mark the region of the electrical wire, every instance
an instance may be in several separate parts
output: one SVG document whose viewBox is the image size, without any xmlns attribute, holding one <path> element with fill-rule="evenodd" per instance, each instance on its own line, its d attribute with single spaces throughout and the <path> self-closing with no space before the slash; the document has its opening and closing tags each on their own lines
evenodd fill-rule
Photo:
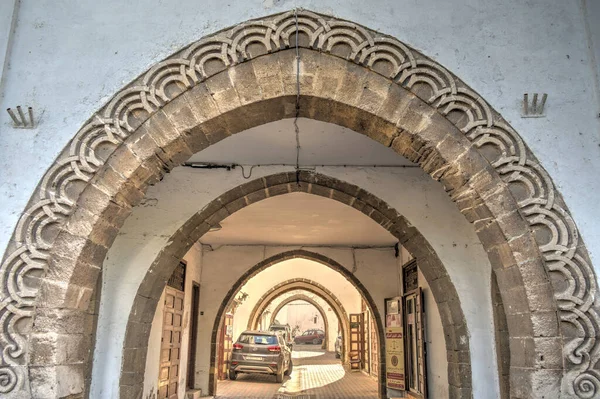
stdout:
<svg viewBox="0 0 600 399">
<path fill-rule="evenodd" d="M 295 8 L 294 11 L 296 32 L 295 33 L 296 66 L 296 87 L 297 91 L 296 96 L 296 105 L 295 110 L 294 127 L 296 139 L 296 178 L 298 186 L 299 184 L 299 172 L 300 168 L 299 164 L 300 148 L 300 132 L 298 124 L 298 120 L 300 113 L 300 81 L 299 74 L 300 64 L 299 45 L 298 40 L 299 34 L 299 30 L 297 8 Z"/>
<path fill-rule="evenodd" d="M 250 170 L 248 176 L 246 176 L 244 166 L 242 165 L 238 165 L 241 167 L 242 171 L 242 175 L 245 180 L 246 178 L 246 180 L 251 178 L 253 169 L 258 166 L 261 166 L 259 165 L 252 165 L 250 168 Z"/>
</svg>

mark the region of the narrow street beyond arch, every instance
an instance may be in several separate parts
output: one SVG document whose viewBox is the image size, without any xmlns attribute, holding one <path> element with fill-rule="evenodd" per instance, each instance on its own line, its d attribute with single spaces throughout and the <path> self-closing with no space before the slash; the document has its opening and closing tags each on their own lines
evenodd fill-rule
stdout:
<svg viewBox="0 0 600 399">
<path fill-rule="evenodd" d="M 290 377 L 286 378 L 282 384 L 277 384 L 272 376 L 256 375 L 247 375 L 241 376 L 235 381 L 226 380 L 220 384 L 217 399 L 281 399 L 294 397 L 298 399 L 326 399 L 330 398 L 347 399 L 377 399 L 377 387 L 375 379 L 361 372 L 351 372 L 341 364 L 340 360 L 335 358 L 333 353 L 327 352 L 312 345 L 301 345 L 294 349 L 294 370 Z"/>
</svg>

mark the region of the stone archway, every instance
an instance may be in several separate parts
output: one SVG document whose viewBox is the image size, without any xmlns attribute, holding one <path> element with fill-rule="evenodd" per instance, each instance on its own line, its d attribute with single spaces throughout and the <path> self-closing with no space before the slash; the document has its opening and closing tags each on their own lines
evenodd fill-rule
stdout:
<svg viewBox="0 0 600 399">
<path fill-rule="evenodd" d="M 324 330 L 326 339 L 324 341 L 324 350 L 330 350 L 329 339 L 330 330 L 328 321 L 327 314 L 323 308 L 316 301 L 305 294 L 297 294 L 283 300 L 274 310 L 271 315 L 270 324 L 273 324 L 277 315 L 283 308 L 285 306 L 295 301 L 303 301 L 308 303 L 315 307 L 321 316 L 324 322 Z"/>
<path fill-rule="evenodd" d="M 349 22 L 304 11 L 271 16 L 259 21 L 251 21 L 200 40 L 157 65 L 122 90 L 81 129 L 45 175 L 19 221 L 0 268 L 1 334 L 0 392 L 17 395 L 63 394 L 55 391 L 59 380 L 72 379 L 67 394 L 83 392 L 90 345 L 81 344 L 78 354 L 71 359 L 56 359 L 67 343 L 89 341 L 92 336 L 89 307 L 104 255 L 131 209 L 140 201 L 147 186 L 160 180 L 161 175 L 196 152 L 229 135 L 263 123 L 295 115 L 297 104 L 299 115 L 343 125 L 390 147 L 419 165 L 435 179 L 441 182 L 466 218 L 473 223 L 495 269 L 508 318 L 522 322 L 509 323 L 509 334 L 519 346 L 527 347 L 529 356 L 511 359 L 511 394 L 518 398 L 542 390 L 541 380 L 561 381 L 564 396 L 594 397 L 600 390 L 600 375 L 597 369 L 600 346 L 596 300 L 597 283 L 585 246 L 580 238 L 573 219 L 550 178 L 516 132 L 484 100 L 443 67 L 395 39 Z M 301 71 L 295 71 L 296 60 L 289 41 L 295 36 L 298 21 Z M 298 75 L 300 92 L 295 88 Z"/>
<path fill-rule="evenodd" d="M 310 280 L 304 279 L 290 279 L 273 287 L 263 294 L 256 303 L 250 314 L 248 321 L 248 329 L 255 329 L 258 325 L 260 317 L 269 305 L 280 296 L 292 291 L 299 289 L 306 291 L 315 295 L 327 303 L 327 304 L 334 312 L 342 327 L 343 344 L 347 342 L 348 332 L 345 326 L 349 324 L 348 314 L 341 303 L 332 292 L 322 285 Z M 329 331 L 327 325 L 326 314 L 322 308 L 314 301 L 305 295 L 297 295 L 296 297 L 308 298 L 304 300 L 312 304 L 319 310 L 326 325 L 326 338 Z M 271 319 L 273 319 L 278 311 L 286 304 L 292 301 L 288 298 L 281 303 L 272 314 Z"/>
<path fill-rule="evenodd" d="M 169 245 L 162 249 L 149 269 L 137 292 L 127 325 L 123 353 L 120 385 L 121 397 L 140 396 L 151 323 L 159 299 L 169 277 L 178 263 L 194 242 L 198 241 L 212 226 L 239 210 L 256 202 L 275 196 L 296 192 L 302 192 L 329 198 L 350 206 L 366 215 L 386 229 L 410 252 L 419 259 L 420 270 L 430 284 L 430 288 L 439 308 L 446 344 L 450 390 L 453 396 L 470 397 L 472 393 L 470 339 L 464 315 L 457 292 L 442 262 L 425 238 L 401 215 L 382 200 L 357 186 L 322 174 L 303 171 L 275 174 L 251 181 L 226 192 L 193 216 L 168 239 Z M 250 278 L 275 263 L 299 257 L 318 262 L 339 272 L 359 291 L 372 311 L 380 334 L 384 330 L 376 305 L 367 289 L 349 270 L 331 258 L 305 250 L 293 250 L 276 255 L 264 260 L 243 274 L 227 293 L 218 311 L 212 331 L 210 368 L 216 365 L 216 342 L 225 309 L 229 309 L 237 292 Z M 379 361 L 380 376 L 385 375 L 385 354 L 382 350 Z M 216 380 L 212 373 L 208 393 L 215 394 Z M 380 396 L 385 396 L 385 381 L 379 380 Z"/>
<path fill-rule="evenodd" d="M 271 302 L 281 295 L 294 290 L 301 289 L 317 295 L 327 303 L 331 307 L 335 310 L 336 315 L 341 323 L 347 323 L 349 319 L 346 311 L 341 303 L 332 292 L 322 285 L 314 281 L 300 278 L 298 279 L 291 279 L 278 284 L 273 287 L 266 292 L 258 299 L 249 316 L 248 325 L 249 329 L 255 328 L 258 324 L 260 316 Z"/>
<path fill-rule="evenodd" d="M 299 249 L 279 253 L 260 262 L 239 278 L 226 295 L 216 315 L 211 338 L 211 346 L 209 388 L 209 394 L 213 396 L 216 392 L 216 377 L 214 372 L 217 361 L 217 342 L 225 311 L 230 308 L 232 302 L 240 288 L 249 280 L 262 271 L 276 264 L 287 260 L 299 258 L 310 260 L 328 267 L 342 274 L 357 290 L 363 297 L 374 317 L 380 342 L 384 339 L 384 331 L 382 318 L 372 297 L 360 281 L 343 266 L 334 260 L 323 255 L 310 251 Z M 344 342 L 347 347 L 349 329 L 348 316 L 341 302 L 324 287 L 313 281 L 299 278 L 285 281 L 269 289 L 258 301 L 250 316 L 248 323 L 248 328 L 252 328 L 257 322 L 258 317 L 264 308 L 263 304 L 283 293 L 299 288 L 303 289 L 318 295 L 328 303 L 336 313 L 342 325 Z M 380 378 L 378 384 L 379 396 L 383 398 L 386 391 L 384 379 Z M 380 353 L 379 364 L 382 376 L 385 372 L 385 353 Z M 135 374 L 143 373 L 143 366 L 133 365 Z M 127 389 L 124 379 L 124 373 L 129 370 L 123 370 L 121 376 L 121 387 Z M 127 327 L 133 329 L 132 335 L 139 332 L 136 325 L 132 325 L 130 321 Z M 470 383 L 470 374 L 461 378 Z M 348 353 L 347 349 L 343 352 Z"/>
</svg>

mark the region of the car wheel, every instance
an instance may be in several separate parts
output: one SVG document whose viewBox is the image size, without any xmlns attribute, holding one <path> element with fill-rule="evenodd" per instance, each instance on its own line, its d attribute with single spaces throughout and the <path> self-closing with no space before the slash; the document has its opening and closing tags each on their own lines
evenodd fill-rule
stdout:
<svg viewBox="0 0 600 399">
<path fill-rule="evenodd" d="M 282 383 L 283 381 L 284 375 L 283 368 L 281 371 L 276 374 L 276 382 L 278 383 Z"/>
<path fill-rule="evenodd" d="M 341 354 L 336 352 L 335 357 L 336 359 L 340 359 L 341 358 Z"/>
<path fill-rule="evenodd" d="M 293 364 L 291 358 L 288 365 L 288 368 L 285 373 L 286 376 L 289 376 L 292 372 L 293 368 Z"/>
<path fill-rule="evenodd" d="M 232 370 L 229 370 L 229 379 L 231 380 L 235 380 L 237 379 L 237 375 L 238 373 Z"/>
<path fill-rule="evenodd" d="M 313 339 L 312 343 L 316 345 L 320 343 L 320 340 L 315 338 L 316 339 Z"/>
</svg>

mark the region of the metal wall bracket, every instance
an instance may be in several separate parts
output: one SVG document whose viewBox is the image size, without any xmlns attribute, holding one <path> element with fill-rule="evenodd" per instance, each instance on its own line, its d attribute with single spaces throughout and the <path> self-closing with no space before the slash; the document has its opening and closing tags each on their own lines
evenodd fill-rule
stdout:
<svg viewBox="0 0 600 399">
<path fill-rule="evenodd" d="M 542 94 L 542 98 L 540 103 L 538 103 L 538 93 L 533 93 L 533 98 L 530 103 L 529 98 L 528 92 L 523 95 L 523 100 L 522 117 L 524 118 L 545 117 L 544 108 L 547 98 L 547 94 L 545 93 Z"/>
<path fill-rule="evenodd" d="M 35 127 L 33 111 L 32 107 L 27 107 L 27 117 L 24 113 L 21 106 L 16 106 L 17 114 L 15 114 L 14 110 L 10 108 L 7 108 L 7 111 L 11 118 L 13 122 L 13 128 L 33 129 Z"/>
</svg>

